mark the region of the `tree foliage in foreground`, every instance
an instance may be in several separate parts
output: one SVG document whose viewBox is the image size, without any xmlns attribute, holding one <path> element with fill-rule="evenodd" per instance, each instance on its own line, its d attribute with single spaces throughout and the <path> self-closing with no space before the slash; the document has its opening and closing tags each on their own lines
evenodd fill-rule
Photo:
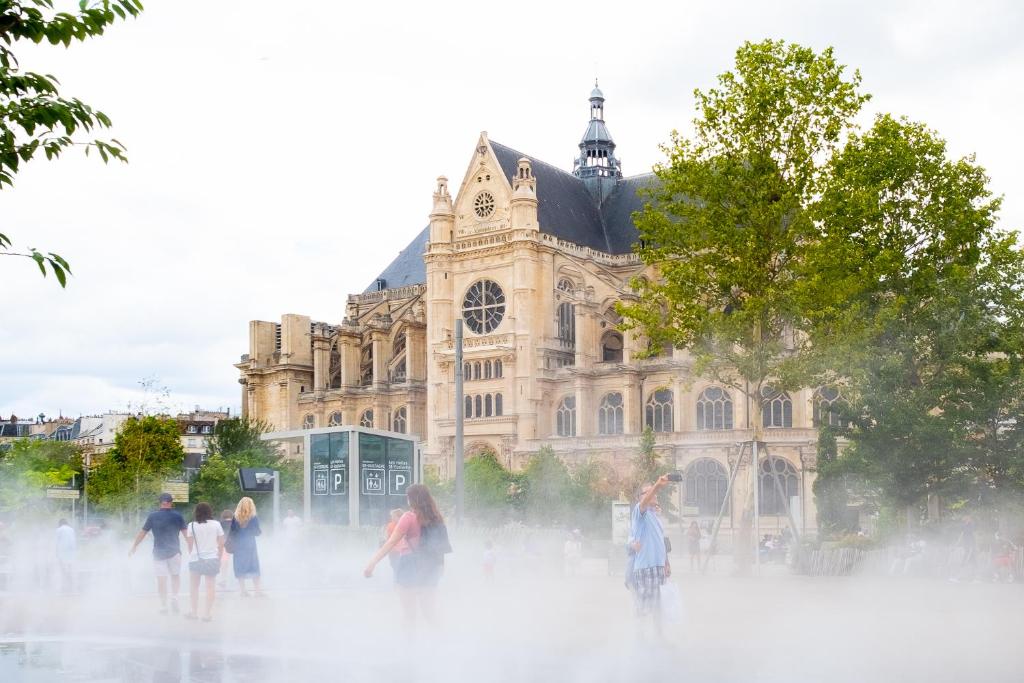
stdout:
<svg viewBox="0 0 1024 683">
<path fill-rule="evenodd" d="M 767 386 L 780 389 L 833 384 L 842 390 L 840 435 L 849 445 L 821 469 L 824 477 L 856 476 L 893 505 L 911 505 L 932 492 L 979 497 L 983 491 L 1020 485 L 1021 341 L 1024 267 L 1012 233 L 997 228 L 998 200 L 990 195 L 985 174 L 972 158 L 950 159 L 943 140 L 925 125 L 882 114 L 861 134 L 854 119 L 868 96 L 860 92 L 860 77 L 836 62 L 830 49 L 820 53 L 778 40 L 740 46 L 733 70 L 720 76 L 717 87 L 697 94 L 697 116 L 692 137 L 674 132 L 648 206 L 634 217 L 641 236 L 637 252 L 659 277 L 637 281 L 637 299 L 621 307 L 627 325 L 649 337 L 653 349 L 669 343 L 691 350 L 697 372 L 750 397 L 755 428 L 761 428 L 761 395 Z"/>
<path fill-rule="evenodd" d="M 19 439 L 10 444 L 10 448 L 0 451 L 0 512 L 37 514 L 39 505 L 47 506 L 46 491 L 47 487 L 69 485 L 75 476 L 81 485 L 82 459 L 79 447 L 73 443 L 36 439 Z"/>
<path fill-rule="evenodd" d="M 760 424 L 760 394 L 768 382 L 781 389 L 796 385 L 791 365 L 793 331 L 800 328 L 805 315 L 796 307 L 800 273 L 806 271 L 804 245 L 817 231 L 812 205 L 828 163 L 867 97 L 859 92 L 860 74 L 848 75 L 828 49 L 820 54 L 796 45 L 767 41 L 745 44 L 737 51 L 735 69 L 719 76 L 717 88 L 696 92 L 697 111 L 692 138 L 673 131 L 665 162 L 654 168 L 659 184 L 651 193 L 651 202 L 634 218 L 640 234 L 637 252 L 645 264 L 657 267 L 658 279 L 637 279 L 638 299 L 620 308 L 627 327 L 646 334 L 654 349 L 669 344 L 689 349 L 696 359 L 695 372 L 752 397 L 755 426 Z"/>
<path fill-rule="evenodd" d="M 122 520 L 138 522 L 143 511 L 153 508 L 166 479 L 182 475 L 184 455 L 178 422 L 170 417 L 144 416 L 128 418 L 115 436 L 115 447 L 104 455 L 101 462 L 89 473 L 89 498 L 100 509 L 121 516 Z"/>
<path fill-rule="evenodd" d="M 14 44 L 19 41 L 65 46 L 100 35 L 119 20 L 138 15 L 143 9 L 140 0 L 81 0 L 75 12 L 56 11 L 53 0 L 28 0 L 21 2 L 0 0 L 0 187 L 13 185 L 15 176 L 24 165 L 41 155 L 51 161 L 73 146 L 82 146 L 87 154 L 93 149 L 105 163 L 111 160 L 126 161 L 123 145 L 115 139 L 107 140 L 91 137 L 96 130 L 111 127 L 111 121 L 107 115 L 76 98 L 65 97 L 60 92 L 59 83 L 54 76 L 22 70 L 14 51 Z M 28 257 L 33 260 L 45 277 L 49 267 L 62 288 L 71 269 L 68 262 L 58 254 L 30 247 L 25 251 L 13 251 L 12 238 L 0 232 L 0 255 Z"/>
<path fill-rule="evenodd" d="M 1022 400 L 1022 337 L 1024 264 L 1013 233 L 997 228 L 998 199 L 988 190 L 986 173 L 971 158 L 950 159 L 943 139 L 924 125 L 881 115 L 869 131 L 852 137 L 834 161 L 817 208 L 822 229 L 810 251 L 818 268 L 805 279 L 803 296 L 817 303 L 807 329 L 820 371 L 846 382 L 848 398 L 855 406 L 846 435 L 850 447 L 823 474 L 827 476 L 853 474 L 873 484 L 884 499 L 900 507 L 912 506 L 931 493 L 979 500 L 990 490 L 1022 489 L 1015 475 L 1024 460 L 1019 448 Z"/>
<path fill-rule="evenodd" d="M 243 494 L 240 489 L 238 474 L 240 468 L 260 468 L 275 469 L 281 472 L 281 490 L 283 506 L 301 506 L 303 469 L 301 460 L 286 458 L 272 443 L 260 440 L 261 435 L 270 430 L 266 422 L 241 417 L 218 421 L 207 444 L 208 457 L 191 483 L 190 496 L 192 503 L 209 502 L 216 510 L 228 508 L 233 509 Z M 256 500 L 258 508 L 264 502 L 271 503 L 271 493 L 245 493 Z"/>
</svg>

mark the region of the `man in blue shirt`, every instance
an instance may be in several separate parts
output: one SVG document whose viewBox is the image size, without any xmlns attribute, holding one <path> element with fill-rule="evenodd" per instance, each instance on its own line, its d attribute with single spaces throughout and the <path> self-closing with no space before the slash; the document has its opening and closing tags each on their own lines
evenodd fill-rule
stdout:
<svg viewBox="0 0 1024 683">
<path fill-rule="evenodd" d="M 181 555 L 178 535 L 185 536 L 186 523 L 182 515 L 173 509 L 173 497 L 166 492 L 159 495 L 159 509 L 149 514 L 142 528 L 137 535 L 128 555 L 133 555 L 148 532 L 153 531 L 153 557 L 158 591 L 161 602 L 160 614 L 168 614 L 168 576 L 171 584 L 171 610 L 176 613 L 179 611 L 177 599 L 180 588 Z"/>
<path fill-rule="evenodd" d="M 664 530 L 657 516 L 657 492 L 670 483 L 667 475 L 662 475 L 655 483 L 646 485 L 641 489 L 640 498 L 632 513 L 629 547 L 631 554 L 630 583 L 638 616 L 653 616 L 656 628 L 660 631 L 661 587 L 671 572 L 666 549 Z"/>
</svg>

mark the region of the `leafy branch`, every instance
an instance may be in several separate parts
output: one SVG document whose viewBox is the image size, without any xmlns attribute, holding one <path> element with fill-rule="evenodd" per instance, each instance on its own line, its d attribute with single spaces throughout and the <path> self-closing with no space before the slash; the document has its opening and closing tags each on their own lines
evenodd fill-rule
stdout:
<svg viewBox="0 0 1024 683">
<path fill-rule="evenodd" d="M 30 0 L 23 2 L 0 0 L 0 188 L 13 185 L 15 176 L 22 167 L 41 153 L 48 160 L 56 160 L 66 150 L 76 146 L 83 146 L 87 156 L 93 148 L 105 164 L 113 160 L 127 162 L 124 145 L 116 139 L 75 139 L 77 135 L 111 127 L 111 120 L 107 115 L 76 98 L 63 98 L 59 92 L 59 81 L 53 75 L 22 71 L 12 48 L 13 42 L 21 40 L 69 47 L 72 42 L 102 35 L 109 26 L 128 17 L 137 17 L 143 8 L 140 0 L 80 0 L 77 13 L 54 11 L 54 0 Z M 71 272 L 66 260 L 54 252 L 41 252 L 34 248 L 23 251 L 11 251 L 12 241 L 0 233 L 0 255 L 19 256 L 33 259 L 45 277 L 49 267 L 62 287 L 66 286 L 67 274 Z"/>
</svg>

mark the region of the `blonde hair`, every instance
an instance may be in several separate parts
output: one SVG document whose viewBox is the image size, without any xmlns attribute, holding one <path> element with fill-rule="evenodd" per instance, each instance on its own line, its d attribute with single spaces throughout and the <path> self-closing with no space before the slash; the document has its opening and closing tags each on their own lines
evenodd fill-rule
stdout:
<svg viewBox="0 0 1024 683">
<path fill-rule="evenodd" d="M 253 499 L 249 497 L 242 497 L 238 503 L 235 510 L 234 516 L 240 526 L 244 527 L 248 524 L 250 520 L 256 516 L 256 508 Z"/>
</svg>

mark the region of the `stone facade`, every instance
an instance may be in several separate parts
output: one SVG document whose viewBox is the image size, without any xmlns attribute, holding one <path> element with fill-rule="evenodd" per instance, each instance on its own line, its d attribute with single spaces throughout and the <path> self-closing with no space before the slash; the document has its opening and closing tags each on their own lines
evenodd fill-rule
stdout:
<svg viewBox="0 0 1024 683">
<path fill-rule="evenodd" d="M 299 315 L 285 315 L 280 323 L 252 321 L 249 354 L 240 363 L 243 411 L 282 430 L 354 423 L 419 435 L 426 463 L 445 477 L 453 475 L 455 420 L 454 324 L 464 319 L 465 448 L 467 456 L 489 449 L 508 467 L 517 469 L 542 446 L 549 445 L 571 466 L 592 458 L 625 472 L 646 423 L 655 430 L 657 450 L 685 474 L 683 510 L 706 517 L 716 512 L 740 443 L 753 438 L 752 409 L 744 395 L 695 377 L 687 352 L 670 348 L 655 358 L 636 359 L 647 340 L 618 331 L 614 303 L 632 298 L 631 278 L 654 276 L 627 247 L 636 235 L 628 211 L 614 205 L 622 192 L 637 209 L 636 188 L 654 180 L 650 175 L 624 179 L 603 120 L 603 97 L 596 88 L 591 97 L 592 119 L 573 175 L 479 136 L 460 184 L 451 191 L 444 176 L 437 180 L 426 239 L 409 245 L 423 257 L 405 276 L 415 283 L 388 288 L 397 271 L 394 263 L 376 283 L 378 289 L 350 296 L 341 324 L 320 323 Z M 775 467 L 787 496 L 798 496 L 801 527 L 814 527 L 812 488 L 815 451 L 814 402 L 822 397 L 811 389 L 767 400 L 769 425 L 761 436 L 775 462 L 762 461 L 761 468 Z M 748 464 L 738 474 L 730 511 L 737 522 L 752 481 Z M 766 476 L 761 479 L 766 512 L 778 511 L 776 479 Z M 589 208 L 578 205 L 580 193 L 593 203 L 596 218 L 579 217 Z M 782 516 L 771 515 L 764 527 L 784 526 Z"/>
</svg>

